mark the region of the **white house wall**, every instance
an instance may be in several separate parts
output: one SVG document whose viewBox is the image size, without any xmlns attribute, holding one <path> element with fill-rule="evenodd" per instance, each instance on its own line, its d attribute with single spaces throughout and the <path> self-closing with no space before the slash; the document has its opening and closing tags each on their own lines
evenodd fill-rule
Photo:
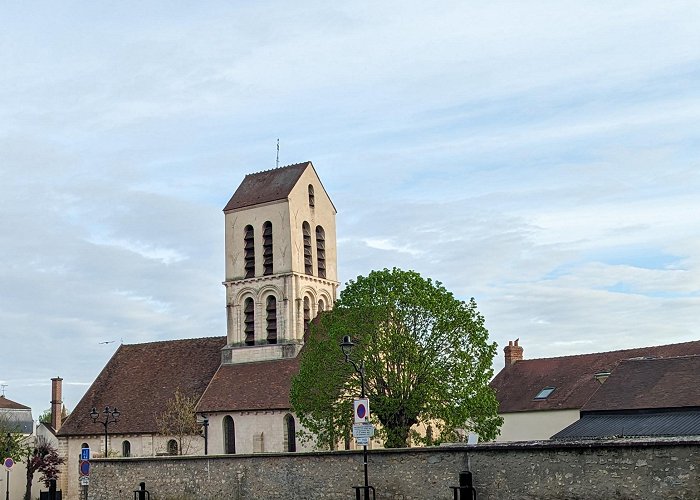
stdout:
<svg viewBox="0 0 700 500">
<path fill-rule="evenodd" d="M 556 433 L 579 419 L 579 410 L 575 409 L 569 409 L 565 410 L 549 410 L 522 412 L 503 413 L 499 415 L 504 418 L 504 422 L 501 428 L 501 433 L 496 440 L 497 442 L 514 441 L 539 440 L 546 440 Z"/>
</svg>

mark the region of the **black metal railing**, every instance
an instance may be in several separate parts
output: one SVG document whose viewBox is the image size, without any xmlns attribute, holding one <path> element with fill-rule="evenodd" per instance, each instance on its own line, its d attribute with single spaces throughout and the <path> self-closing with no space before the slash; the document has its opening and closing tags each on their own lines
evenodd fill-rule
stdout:
<svg viewBox="0 0 700 500">
<path fill-rule="evenodd" d="M 462 471 L 459 475 L 459 486 L 454 486 L 450 487 L 453 491 L 453 500 L 477 500 L 477 492 L 473 485 L 473 479 L 471 471 Z"/>
</svg>

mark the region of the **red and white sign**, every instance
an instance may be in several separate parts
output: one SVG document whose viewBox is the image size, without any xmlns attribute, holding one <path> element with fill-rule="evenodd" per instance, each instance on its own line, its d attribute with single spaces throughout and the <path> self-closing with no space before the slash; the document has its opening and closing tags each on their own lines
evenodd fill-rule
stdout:
<svg viewBox="0 0 700 500">
<path fill-rule="evenodd" d="M 369 402 L 368 398 L 354 399 L 354 423 L 361 423 L 370 422 L 370 415 Z"/>
</svg>

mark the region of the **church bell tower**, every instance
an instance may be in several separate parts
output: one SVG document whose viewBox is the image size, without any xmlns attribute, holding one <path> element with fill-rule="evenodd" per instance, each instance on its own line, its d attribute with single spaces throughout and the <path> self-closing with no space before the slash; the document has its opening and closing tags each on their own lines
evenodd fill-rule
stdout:
<svg viewBox="0 0 700 500">
<path fill-rule="evenodd" d="M 226 364 L 251 362 L 296 357 L 304 342 L 310 322 L 319 312 L 332 307 L 338 287 L 337 274 L 335 208 L 310 161 L 246 175 L 225 208 L 225 278 L 227 322 L 227 346 L 223 349 L 222 362 Z"/>
</svg>

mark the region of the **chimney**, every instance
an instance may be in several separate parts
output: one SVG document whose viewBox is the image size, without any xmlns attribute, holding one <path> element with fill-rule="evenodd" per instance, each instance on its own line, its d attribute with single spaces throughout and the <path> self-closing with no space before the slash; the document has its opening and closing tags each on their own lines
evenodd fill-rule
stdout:
<svg viewBox="0 0 700 500">
<path fill-rule="evenodd" d="M 519 338 L 514 341 L 509 341 L 509 345 L 504 348 L 505 358 L 505 367 L 507 368 L 518 361 L 523 360 L 523 347 L 518 346 Z"/>
<path fill-rule="evenodd" d="M 61 428 L 62 422 L 62 403 L 63 405 L 62 396 L 62 377 L 51 378 L 52 384 L 51 415 L 51 425 L 56 432 Z"/>
</svg>

